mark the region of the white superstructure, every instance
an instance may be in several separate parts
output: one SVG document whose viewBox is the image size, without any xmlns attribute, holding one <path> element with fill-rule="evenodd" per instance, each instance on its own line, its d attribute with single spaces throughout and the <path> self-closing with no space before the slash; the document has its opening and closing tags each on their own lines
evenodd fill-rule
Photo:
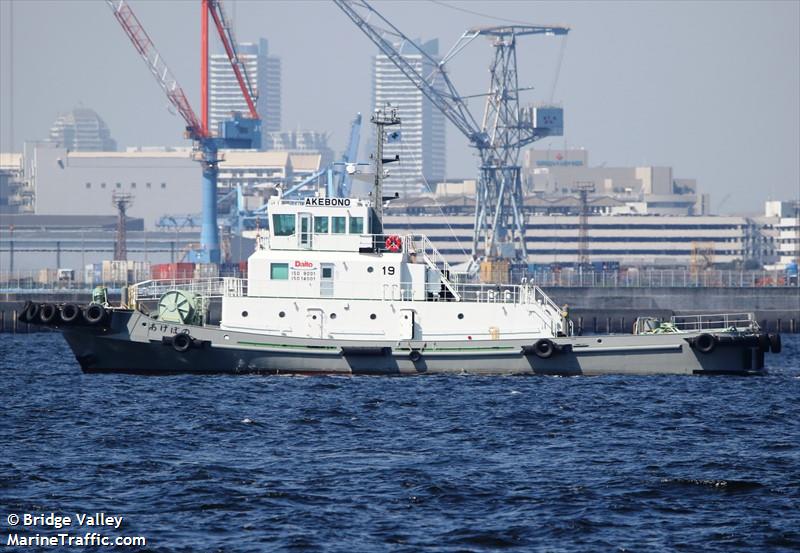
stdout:
<svg viewBox="0 0 800 553">
<path fill-rule="evenodd" d="M 269 205 L 271 233 L 260 240 L 258 249 L 249 259 L 247 280 L 227 279 L 223 300 L 221 328 L 285 337 L 343 340 L 454 341 L 550 338 L 570 333 L 559 308 L 539 289 L 529 284 L 510 286 L 459 283 L 444 259 L 424 236 L 372 233 L 378 223 L 369 201 L 344 198 L 310 198 L 303 201 L 283 201 L 276 198 Z"/>
</svg>

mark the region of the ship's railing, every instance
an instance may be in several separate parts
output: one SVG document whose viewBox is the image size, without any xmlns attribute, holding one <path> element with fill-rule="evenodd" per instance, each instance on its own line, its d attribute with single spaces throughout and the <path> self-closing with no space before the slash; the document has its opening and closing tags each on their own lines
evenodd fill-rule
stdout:
<svg viewBox="0 0 800 553">
<path fill-rule="evenodd" d="M 722 314 L 708 314 L 672 316 L 670 321 L 672 325 L 680 331 L 725 330 L 753 331 L 759 328 L 753 313 L 724 313 Z"/>
<path fill-rule="evenodd" d="M 207 298 L 217 298 L 225 296 L 242 295 L 244 279 L 229 277 L 220 277 L 222 278 L 202 279 L 197 280 L 191 279 L 173 279 L 149 280 L 131 285 L 128 289 L 128 304 L 134 308 L 138 302 L 150 300 L 158 300 L 166 292 L 177 289 Z"/>
<path fill-rule="evenodd" d="M 347 295 L 335 294 L 329 296 L 319 293 L 325 291 L 314 287 L 302 286 L 294 287 L 288 291 L 283 287 L 273 295 L 282 297 L 301 298 L 311 298 L 330 297 L 342 299 L 391 300 L 396 301 L 433 301 L 437 302 L 458 301 L 477 303 L 538 304 L 556 316 L 560 313 L 560 309 L 547 295 L 542 289 L 529 283 L 517 285 L 475 284 L 451 283 L 458 297 L 449 294 L 439 286 L 434 289 L 421 282 L 405 282 L 387 283 L 376 287 L 374 281 L 356 281 L 337 279 L 334 284 L 334 291 L 347 290 L 356 292 Z M 221 295 L 228 297 L 248 296 L 248 279 L 225 278 L 220 286 Z M 259 288 L 270 281 L 257 281 Z M 195 291 L 178 284 L 173 287 Z M 170 287 L 156 289 L 158 292 L 165 291 Z"/>
<path fill-rule="evenodd" d="M 461 295 L 457 287 L 452 280 L 455 274 L 451 267 L 444 257 L 425 235 L 405 235 L 403 238 L 404 249 L 409 256 L 421 256 L 423 261 L 433 270 L 438 273 L 441 281 L 453 296 L 457 299 L 461 299 Z"/>
</svg>

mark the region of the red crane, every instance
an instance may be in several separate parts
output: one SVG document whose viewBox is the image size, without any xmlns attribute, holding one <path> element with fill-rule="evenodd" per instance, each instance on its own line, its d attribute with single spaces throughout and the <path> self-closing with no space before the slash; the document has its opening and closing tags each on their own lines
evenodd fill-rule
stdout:
<svg viewBox="0 0 800 553">
<path fill-rule="evenodd" d="M 195 146 L 201 155 L 196 157 L 203 165 L 203 220 L 201 234 L 201 250 L 194 255 L 198 262 L 219 262 L 220 253 L 217 223 L 217 206 L 216 195 L 219 158 L 218 153 L 219 148 L 257 148 L 260 144 L 260 123 L 254 100 L 256 96 L 252 87 L 244 64 L 239 58 L 232 30 L 223 10 L 220 0 L 201 0 L 201 88 L 202 118 L 198 118 L 191 106 L 184 91 L 160 54 L 139 20 L 125 0 L 105 0 L 109 7 L 170 102 L 185 120 L 187 137 L 195 141 Z M 223 127 L 222 136 L 217 137 L 209 127 L 208 90 L 208 42 L 209 14 L 213 21 L 248 108 L 249 118 L 243 118 L 238 114 L 234 114 L 233 123 L 239 130 L 235 138 L 227 137 Z"/>
</svg>

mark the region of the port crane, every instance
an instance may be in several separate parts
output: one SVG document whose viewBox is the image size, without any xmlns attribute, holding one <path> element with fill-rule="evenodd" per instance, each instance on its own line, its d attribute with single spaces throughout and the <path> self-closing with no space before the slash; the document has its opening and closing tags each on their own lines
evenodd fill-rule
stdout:
<svg viewBox="0 0 800 553">
<path fill-rule="evenodd" d="M 220 242 L 217 221 L 217 187 L 218 165 L 221 160 L 220 148 L 260 148 L 261 124 L 255 105 L 256 95 L 248 77 L 245 65 L 239 58 L 236 43 L 229 20 L 225 16 L 220 0 L 201 0 L 201 117 L 196 116 L 184 91 L 160 54 L 139 20 L 125 0 L 105 0 L 108 6 L 172 105 L 186 122 L 185 136 L 193 140 L 195 147 L 191 157 L 202 164 L 202 219 L 200 248 L 191 252 L 192 261 L 220 263 Z M 218 129 L 209 129 L 209 19 L 212 20 L 248 108 L 247 117 L 235 112 L 232 119 L 221 122 Z"/>
<path fill-rule="evenodd" d="M 351 124 L 351 128 L 347 147 L 340 160 L 322 168 L 309 177 L 287 189 L 281 196 L 287 198 L 296 195 L 304 188 L 326 174 L 327 189 L 326 187 L 327 196 L 349 197 L 352 184 L 352 174 L 357 161 L 358 150 L 360 139 L 360 132 L 362 124 L 362 114 L 358 112 Z"/>
<path fill-rule="evenodd" d="M 550 105 L 536 107 L 520 105 L 519 92 L 530 88 L 519 86 L 517 66 L 516 43 L 520 37 L 531 35 L 566 36 L 570 29 L 564 26 L 510 25 L 471 28 L 464 32 L 447 54 L 440 60 L 432 56 L 391 23 L 365 0 L 332 0 L 378 48 L 455 126 L 478 152 L 480 161 L 480 173 L 477 186 L 472 249 L 473 269 L 479 257 L 491 265 L 492 260 L 511 258 L 523 262 L 527 259 L 522 185 L 520 177 L 519 154 L 522 147 L 547 136 L 563 135 L 563 108 Z M 475 117 L 467 104 L 468 97 L 460 95 L 446 70 L 446 64 L 478 37 L 488 38 L 494 48 L 494 56 L 490 66 L 490 85 L 485 97 L 485 108 L 481 120 Z M 430 63 L 434 70 L 425 75 L 403 56 L 393 41 L 413 49 Z"/>
</svg>

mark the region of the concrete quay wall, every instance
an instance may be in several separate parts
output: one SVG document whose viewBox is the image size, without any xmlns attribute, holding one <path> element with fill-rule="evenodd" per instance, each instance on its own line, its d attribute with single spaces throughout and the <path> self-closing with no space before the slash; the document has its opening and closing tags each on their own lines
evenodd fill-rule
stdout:
<svg viewBox="0 0 800 553">
<path fill-rule="evenodd" d="M 800 288 L 781 287 L 759 288 L 699 287 L 695 288 L 677 287 L 672 288 L 596 287 L 548 287 L 544 289 L 559 305 L 568 304 L 573 321 L 582 320 L 583 330 L 591 332 L 630 332 L 634 319 L 639 316 L 648 315 L 664 318 L 674 315 L 685 315 L 705 313 L 725 313 L 754 312 L 760 325 L 771 331 L 792 332 L 800 332 Z"/>
</svg>

